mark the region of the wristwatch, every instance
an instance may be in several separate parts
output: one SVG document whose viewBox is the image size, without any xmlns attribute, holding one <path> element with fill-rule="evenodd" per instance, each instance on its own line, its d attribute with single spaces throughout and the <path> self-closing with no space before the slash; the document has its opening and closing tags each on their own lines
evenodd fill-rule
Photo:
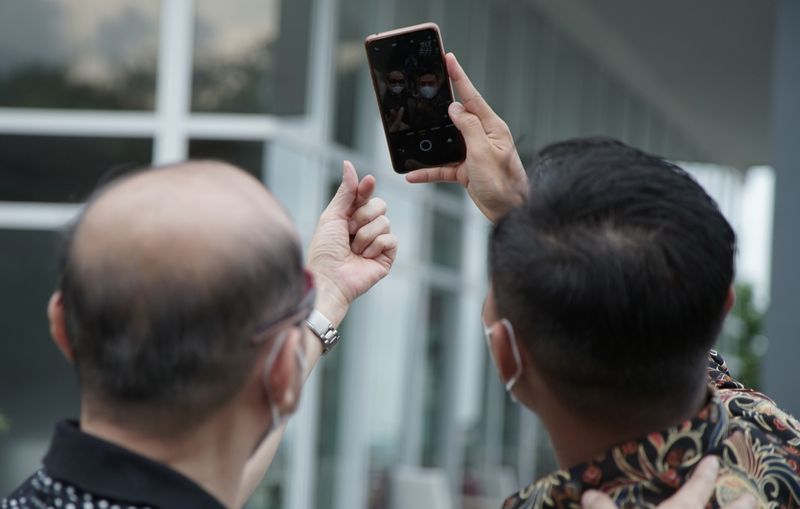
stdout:
<svg viewBox="0 0 800 509">
<path fill-rule="evenodd" d="M 334 347 L 338 342 L 340 338 L 338 330 L 333 326 L 332 322 L 325 317 L 319 310 L 314 309 L 306 320 L 306 323 L 310 329 L 320 340 L 322 344 L 322 354 L 324 355 Z"/>
</svg>

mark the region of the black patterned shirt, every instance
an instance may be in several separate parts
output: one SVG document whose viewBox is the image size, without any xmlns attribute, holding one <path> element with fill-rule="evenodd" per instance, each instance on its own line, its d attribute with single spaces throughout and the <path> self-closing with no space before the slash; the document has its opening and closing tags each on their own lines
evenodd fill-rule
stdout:
<svg viewBox="0 0 800 509">
<path fill-rule="evenodd" d="M 709 507 L 717 508 L 734 500 L 744 493 L 751 493 L 763 508 L 800 508 L 800 422 L 778 408 L 772 400 L 759 392 L 747 388 L 730 377 L 722 357 L 711 351 L 708 372 L 712 385 L 710 402 L 692 419 L 672 428 L 615 446 L 604 455 L 587 462 L 547 475 L 506 500 L 502 509 L 581 508 L 580 499 L 583 491 L 597 489 L 606 493 L 621 507 L 653 507 L 674 493 L 688 478 L 697 464 L 706 455 L 720 456 L 720 471 Z"/>
<path fill-rule="evenodd" d="M 44 459 L 42 469 L 35 473 L 10 495 L 0 501 L 0 509 L 224 509 L 223 505 L 194 482 L 168 467 L 113 444 L 82 432 L 75 421 L 63 421 L 57 425 L 49 450 Z"/>
</svg>

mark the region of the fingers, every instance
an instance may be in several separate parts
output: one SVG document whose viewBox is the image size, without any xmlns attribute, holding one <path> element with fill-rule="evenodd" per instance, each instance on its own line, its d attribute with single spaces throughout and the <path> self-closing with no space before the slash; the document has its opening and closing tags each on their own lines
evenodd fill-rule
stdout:
<svg viewBox="0 0 800 509">
<path fill-rule="evenodd" d="M 404 113 L 404 107 L 400 107 L 400 109 L 394 113 L 394 115 L 390 117 L 389 121 L 390 127 L 390 131 L 399 130 L 403 123 L 402 121 Z"/>
<path fill-rule="evenodd" d="M 722 507 L 721 509 L 754 509 L 757 507 L 757 503 L 756 499 L 752 494 L 746 493 L 738 498 L 733 502 Z"/>
<path fill-rule="evenodd" d="M 485 150 L 487 131 L 478 116 L 465 110 L 465 107 L 461 103 L 453 102 L 447 111 L 454 124 L 462 134 L 465 140 L 468 150 L 477 151 Z M 502 122 L 498 118 L 497 121 Z"/>
<path fill-rule="evenodd" d="M 448 53 L 445 58 L 448 71 L 454 88 L 460 97 L 464 107 L 468 111 L 478 116 L 482 122 L 493 118 L 497 116 L 472 83 L 459 63 L 453 53 Z"/>
<path fill-rule="evenodd" d="M 357 195 L 360 187 L 356 171 L 354 167 L 350 161 L 344 161 L 342 181 L 336 193 L 325 211 L 343 216 L 348 214 L 357 198 Z"/>
<path fill-rule="evenodd" d="M 348 225 L 349 234 L 352 235 L 356 233 L 360 228 L 372 221 L 379 216 L 384 215 L 387 210 L 387 205 L 385 201 L 379 198 L 372 198 L 365 204 L 357 209 L 350 218 Z"/>
<path fill-rule="evenodd" d="M 382 215 L 360 228 L 356 233 L 351 243 L 351 251 L 356 254 L 362 254 L 367 247 L 379 236 L 390 232 L 390 222 L 386 216 Z"/>
<path fill-rule="evenodd" d="M 413 183 L 446 182 L 457 182 L 457 172 L 456 167 L 450 166 L 440 167 L 426 168 L 415 170 L 406 174 L 406 182 Z"/>
<path fill-rule="evenodd" d="M 703 459 L 697 466 L 688 482 L 673 496 L 658 506 L 661 509 L 667 509 L 704 508 L 713 493 L 717 476 L 719 471 L 719 461 L 717 456 L 710 455 Z"/>
<path fill-rule="evenodd" d="M 367 248 L 366 247 L 362 253 L 362 257 L 372 259 L 383 253 L 387 255 L 393 261 L 397 249 L 398 241 L 396 236 L 390 233 L 386 233 L 378 236 Z"/>
<path fill-rule="evenodd" d="M 611 499 L 605 494 L 596 490 L 589 490 L 584 492 L 581 498 L 581 503 L 582 509 L 617 509 L 617 507 Z"/>
<path fill-rule="evenodd" d="M 689 481 L 673 496 L 659 505 L 656 509 L 700 509 L 705 508 L 713 493 L 719 469 L 719 460 L 717 456 L 707 456 L 697 466 Z M 608 496 L 596 490 L 589 490 L 583 494 L 581 501 L 583 509 L 616 509 L 616 506 Z M 744 494 L 731 503 L 721 509 L 756 509 L 756 499 L 750 494 Z"/>
<path fill-rule="evenodd" d="M 367 175 L 359 182 L 357 190 L 357 195 L 352 208 L 351 213 L 368 202 L 375 190 L 376 186 L 376 179 L 371 175 Z"/>
</svg>

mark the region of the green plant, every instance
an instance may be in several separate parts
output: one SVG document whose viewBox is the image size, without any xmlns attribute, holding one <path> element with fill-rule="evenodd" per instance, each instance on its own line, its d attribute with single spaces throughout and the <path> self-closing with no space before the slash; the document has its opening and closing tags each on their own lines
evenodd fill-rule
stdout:
<svg viewBox="0 0 800 509">
<path fill-rule="evenodd" d="M 720 349 L 727 359 L 732 355 L 730 366 L 733 377 L 748 387 L 758 389 L 760 385 L 762 359 L 767 347 L 767 338 L 763 335 L 764 319 L 764 311 L 759 309 L 754 302 L 753 288 L 750 284 L 738 283 L 735 286 L 736 300 L 725 325 Z"/>
</svg>

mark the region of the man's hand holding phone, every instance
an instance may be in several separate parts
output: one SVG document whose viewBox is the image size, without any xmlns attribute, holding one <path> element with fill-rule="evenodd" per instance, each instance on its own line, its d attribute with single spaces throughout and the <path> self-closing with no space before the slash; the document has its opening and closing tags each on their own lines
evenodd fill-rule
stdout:
<svg viewBox="0 0 800 509">
<path fill-rule="evenodd" d="M 406 175 L 406 180 L 411 183 L 446 182 L 457 182 L 465 187 L 473 201 L 490 221 L 495 222 L 512 208 L 525 201 L 528 191 L 528 180 L 507 125 L 491 108 L 473 85 L 453 54 L 449 52 L 445 58 L 448 71 L 455 90 L 463 103 L 453 102 L 448 111 L 450 117 L 465 139 L 467 151 L 466 160 L 454 166 L 444 166 L 414 170 Z"/>
</svg>

